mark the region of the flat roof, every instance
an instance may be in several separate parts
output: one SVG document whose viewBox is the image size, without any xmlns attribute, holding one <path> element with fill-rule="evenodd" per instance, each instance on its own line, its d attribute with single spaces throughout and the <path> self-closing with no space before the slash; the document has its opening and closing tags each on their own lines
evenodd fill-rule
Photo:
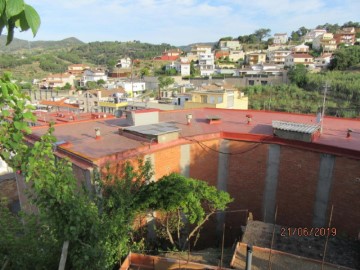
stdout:
<svg viewBox="0 0 360 270">
<path fill-rule="evenodd" d="M 316 124 L 316 115 L 292 114 L 288 113 L 260 111 L 202 108 L 200 109 L 177 110 L 171 111 L 159 111 L 159 122 L 170 122 L 180 130 L 179 139 L 193 136 L 211 134 L 223 132 L 255 135 L 266 135 L 273 136 L 272 120 L 291 122 L 298 122 L 311 125 Z M 81 122 L 64 124 L 55 126 L 55 130 L 54 134 L 58 141 L 64 140 L 71 143 L 71 146 L 67 148 L 69 151 L 96 159 L 109 155 L 129 150 L 148 145 L 150 143 L 139 140 L 119 135 L 118 129 L 121 127 L 130 128 L 125 117 L 123 118 L 109 119 L 103 118 Z M 317 145 L 332 146 L 360 152 L 360 120 L 329 117 L 325 117 L 323 121 L 323 132 L 319 138 L 310 144 Z M 221 118 L 221 122 L 215 125 L 208 124 L 207 117 L 210 115 L 216 115 Z M 43 134 L 47 131 L 47 127 L 37 127 L 33 129 L 33 134 L 39 136 Z M 95 140 L 95 128 L 100 128 L 101 136 L 101 140 Z M 192 114 L 191 124 L 187 125 L 186 114 Z M 246 115 L 252 113 L 252 120 L 250 125 L 248 125 Z M 352 129 L 351 137 L 347 138 L 347 133 L 348 129 Z"/>
</svg>

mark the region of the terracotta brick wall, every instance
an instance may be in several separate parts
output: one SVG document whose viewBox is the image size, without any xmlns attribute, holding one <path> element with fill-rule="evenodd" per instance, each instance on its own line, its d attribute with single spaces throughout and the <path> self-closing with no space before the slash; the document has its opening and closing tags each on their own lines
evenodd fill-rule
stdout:
<svg viewBox="0 0 360 270">
<path fill-rule="evenodd" d="M 332 222 L 332 227 L 337 228 L 339 232 L 344 231 L 351 235 L 356 237 L 360 232 L 360 164 L 360 160 L 349 159 L 342 157 L 336 157 L 333 175 L 333 183 L 329 200 L 328 209 L 329 216 L 330 214 L 332 203 L 334 206 Z"/>
<path fill-rule="evenodd" d="M 164 175 L 166 175 L 170 173 L 175 172 L 179 173 L 180 171 L 180 146 L 176 146 L 171 148 L 160 151 L 154 153 L 155 160 L 155 164 L 154 168 L 155 172 L 155 179 L 159 179 L 160 178 Z"/>
<path fill-rule="evenodd" d="M 290 226 L 306 226 L 310 227 L 312 223 L 316 190 L 318 179 L 318 173 L 320 162 L 320 154 L 318 153 L 301 150 L 289 147 L 282 146 L 281 149 L 278 181 L 277 198 L 278 209 L 277 220 L 278 224 Z"/>
<path fill-rule="evenodd" d="M 253 214 L 254 219 L 261 220 L 262 218 L 262 208 L 265 184 L 267 157 L 268 146 L 265 144 L 260 144 L 236 141 L 230 141 L 229 152 L 234 153 L 240 153 L 238 154 L 229 156 L 229 170 L 228 191 L 235 200 L 230 206 L 228 210 L 247 209 Z M 229 222 L 235 222 L 239 215 L 232 214 L 227 216 L 226 221 Z"/>
<path fill-rule="evenodd" d="M 190 152 L 191 159 L 190 166 L 190 177 L 193 178 L 206 181 L 212 185 L 217 186 L 218 162 L 219 157 L 217 152 L 212 151 L 204 146 L 203 147 L 196 143 L 191 145 Z M 215 150 L 219 150 L 219 140 L 212 140 L 201 143 Z"/>
</svg>

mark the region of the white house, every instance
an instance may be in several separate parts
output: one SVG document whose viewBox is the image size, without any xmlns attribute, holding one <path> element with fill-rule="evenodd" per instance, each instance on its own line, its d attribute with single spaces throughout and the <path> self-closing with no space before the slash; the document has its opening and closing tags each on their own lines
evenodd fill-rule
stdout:
<svg viewBox="0 0 360 270">
<path fill-rule="evenodd" d="M 283 44 L 287 43 L 288 39 L 288 37 L 287 33 L 275 33 L 273 39 L 273 43 L 277 45 L 282 44 Z"/>
<path fill-rule="evenodd" d="M 199 61 L 200 75 L 203 76 L 209 76 L 214 73 L 215 66 L 214 63 L 214 56 L 212 53 L 208 54 L 204 53 L 201 53 L 199 56 Z"/>
<path fill-rule="evenodd" d="M 116 65 L 117 68 L 130 68 L 131 66 L 131 60 L 128 56 L 128 58 L 125 58 L 119 59 L 117 64 Z"/>
<path fill-rule="evenodd" d="M 289 50 L 277 50 L 273 51 L 269 51 L 267 52 L 267 56 L 269 60 L 269 63 L 274 64 L 283 65 L 285 64 L 285 60 L 286 56 L 287 56 L 292 52 Z"/>
<path fill-rule="evenodd" d="M 303 40 L 306 44 L 306 42 L 310 42 L 311 44 L 315 38 L 324 34 L 327 32 L 325 29 L 314 29 L 309 32 L 304 36 L 304 40 Z"/>
<path fill-rule="evenodd" d="M 99 69 L 95 70 L 91 70 L 89 69 L 84 71 L 82 79 L 80 81 L 80 86 L 85 86 L 87 82 L 91 81 L 92 82 L 96 82 L 100 80 L 105 80 L 103 81 L 107 82 L 107 76 L 104 70 Z"/>
<path fill-rule="evenodd" d="M 127 81 L 121 81 L 116 83 L 116 85 L 121 87 L 124 89 L 128 96 L 135 97 L 136 97 L 144 93 L 146 89 L 145 82 L 141 81 L 131 81 L 125 80 Z"/>
</svg>

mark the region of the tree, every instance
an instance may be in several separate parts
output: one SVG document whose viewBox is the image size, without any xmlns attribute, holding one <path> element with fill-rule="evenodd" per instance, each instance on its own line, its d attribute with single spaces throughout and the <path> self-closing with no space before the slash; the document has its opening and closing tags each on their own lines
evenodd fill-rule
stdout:
<svg viewBox="0 0 360 270">
<path fill-rule="evenodd" d="M 100 79 L 96 82 L 98 84 L 96 85 L 102 86 L 107 83 L 104 81 L 106 80 Z"/>
<path fill-rule="evenodd" d="M 299 87 L 302 87 L 306 85 L 307 81 L 307 77 L 308 71 L 304 64 L 297 64 L 296 66 L 291 68 L 288 72 L 288 76 L 291 82 L 295 84 Z"/>
<path fill-rule="evenodd" d="M 352 66 L 354 66 L 360 63 L 360 47 L 358 46 L 349 46 L 351 47 L 347 47 L 341 48 L 335 51 L 333 57 L 330 62 L 329 69 L 332 70 L 344 70 Z"/>
<path fill-rule="evenodd" d="M 254 33 L 255 37 L 256 36 L 258 40 L 258 42 L 262 42 L 262 40 L 266 37 L 270 36 L 270 34 L 271 30 L 269 29 L 262 28 L 257 30 Z"/>
<path fill-rule="evenodd" d="M 142 210 L 161 211 L 164 217 L 162 220 L 158 220 L 162 230 L 172 245 L 177 248 L 183 250 L 186 248 L 190 240 L 197 235 L 204 224 L 213 215 L 218 211 L 223 211 L 232 200 L 230 196 L 227 192 L 217 190 L 216 188 L 207 184 L 206 182 L 190 178 L 174 173 L 163 177 L 156 182 L 152 182 L 141 187 L 136 199 Z M 188 233 L 183 233 L 189 229 Z"/>
<path fill-rule="evenodd" d="M 25 31 L 31 29 L 33 36 L 35 36 L 41 23 L 40 18 L 38 14 L 35 9 L 31 6 L 26 4 L 23 0 L 14 0 L 10 1 L 0 0 L 0 36 L 5 26 L 7 30 L 7 41 L 6 45 L 10 44 L 14 36 L 14 31 L 16 27 L 21 31 Z"/>
<path fill-rule="evenodd" d="M 166 88 L 170 85 L 174 83 L 175 82 L 174 78 L 166 76 L 162 76 L 158 77 L 159 86 L 160 90 Z"/>
</svg>

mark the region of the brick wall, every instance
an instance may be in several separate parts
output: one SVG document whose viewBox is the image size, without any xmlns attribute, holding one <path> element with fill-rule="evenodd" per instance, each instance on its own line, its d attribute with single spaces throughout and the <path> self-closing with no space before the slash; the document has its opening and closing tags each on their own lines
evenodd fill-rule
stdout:
<svg viewBox="0 0 360 270">
<path fill-rule="evenodd" d="M 195 179 L 204 180 L 211 185 L 215 186 L 217 185 L 218 163 L 218 153 L 207 148 L 208 146 L 212 149 L 219 150 L 219 140 L 209 140 L 211 141 L 202 142 L 202 146 L 196 143 L 192 144 L 190 150 L 191 161 L 190 164 L 190 177 Z"/>
<path fill-rule="evenodd" d="M 281 146 L 278 182 L 277 197 L 278 210 L 276 223 L 278 224 L 290 226 L 306 226 L 310 227 L 312 224 L 315 197 L 317 185 L 320 160 L 320 154 L 314 152 L 306 151 L 294 148 Z"/>
<path fill-rule="evenodd" d="M 154 153 L 155 163 L 154 169 L 155 171 L 155 179 L 159 179 L 160 178 L 164 175 L 166 175 L 170 173 L 175 172 L 179 173 L 180 171 L 180 146 L 176 146 L 171 148 L 160 151 Z"/>
<path fill-rule="evenodd" d="M 235 141 L 230 142 L 229 152 L 236 154 L 229 156 L 229 168 L 228 191 L 235 200 L 230 206 L 228 210 L 248 209 L 253 215 L 254 219 L 261 220 L 262 218 L 262 206 L 265 186 L 266 168 L 268 145 L 262 144 Z M 229 222 L 230 217 L 227 217 L 226 221 Z M 235 217 L 238 215 L 230 215 Z"/>
<path fill-rule="evenodd" d="M 360 164 L 360 160 L 349 159 L 342 157 L 336 157 L 333 175 L 333 183 L 329 200 L 328 209 L 328 216 L 330 216 L 331 206 L 333 203 L 334 207 L 331 227 L 336 227 L 339 233 L 343 231 L 353 236 L 357 236 L 360 232 Z"/>
</svg>

